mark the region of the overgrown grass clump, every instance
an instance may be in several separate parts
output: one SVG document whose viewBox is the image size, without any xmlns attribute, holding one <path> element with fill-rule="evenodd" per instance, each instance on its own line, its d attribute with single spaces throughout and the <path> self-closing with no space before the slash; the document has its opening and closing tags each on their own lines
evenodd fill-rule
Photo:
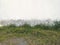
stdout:
<svg viewBox="0 0 60 45">
<path fill-rule="evenodd" d="M 58 21 L 54 22 L 54 25 L 50 26 L 51 25 L 45 25 L 41 24 L 39 25 L 31 26 L 27 24 L 20 26 L 16 26 L 12 24 L 13 25 L 11 25 L 0 27 L 0 41 L 5 41 L 3 40 L 8 39 L 14 37 L 22 37 L 26 38 L 26 36 L 29 41 L 29 39 L 33 41 L 30 43 L 34 43 L 35 41 L 36 45 L 60 45 L 60 22 L 56 22 Z"/>
</svg>

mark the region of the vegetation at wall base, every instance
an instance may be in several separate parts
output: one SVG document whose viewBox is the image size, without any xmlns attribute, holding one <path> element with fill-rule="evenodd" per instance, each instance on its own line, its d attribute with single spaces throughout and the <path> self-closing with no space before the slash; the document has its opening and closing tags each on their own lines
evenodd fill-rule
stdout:
<svg viewBox="0 0 60 45">
<path fill-rule="evenodd" d="M 13 37 L 17 37 L 20 38 L 21 37 L 27 39 L 28 41 L 32 40 L 31 41 L 32 44 L 29 44 L 32 45 L 33 44 L 34 45 L 60 45 L 60 22 L 55 22 L 55 25 L 52 25 L 52 26 L 40 24 L 40 25 L 31 26 L 27 24 L 20 26 L 11 25 L 0 27 L 0 42 L 4 42 L 2 41 L 9 39 Z"/>
</svg>

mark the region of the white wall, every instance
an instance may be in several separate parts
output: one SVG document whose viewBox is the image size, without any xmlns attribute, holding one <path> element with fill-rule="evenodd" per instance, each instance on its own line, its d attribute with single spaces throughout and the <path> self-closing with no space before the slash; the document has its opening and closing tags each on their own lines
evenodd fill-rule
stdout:
<svg viewBox="0 0 60 45">
<path fill-rule="evenodd" d="M 60 13 L 60 0 L 0 0 L 0 19 L 57 19 L 55 18 L 60 19 L 60 15 L 59 17 Z"/>
</svg>

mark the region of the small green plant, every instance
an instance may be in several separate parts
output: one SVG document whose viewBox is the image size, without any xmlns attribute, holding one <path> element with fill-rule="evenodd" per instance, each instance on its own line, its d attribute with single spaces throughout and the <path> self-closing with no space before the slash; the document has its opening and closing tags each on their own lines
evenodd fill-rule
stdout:
<svg viewBox="0 0 60 45">
<path fill-rule="evenodd" d="M 56 21 L 54 22 L 55 26 L 54 24 L 54 29 L 58 29 L 56 30 L 60 29 L 60 21 Z"/>
</svg>

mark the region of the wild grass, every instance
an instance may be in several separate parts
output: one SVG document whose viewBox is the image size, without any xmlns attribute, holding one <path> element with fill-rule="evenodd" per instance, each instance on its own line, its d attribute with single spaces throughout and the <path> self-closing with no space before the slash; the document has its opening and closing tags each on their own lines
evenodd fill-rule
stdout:
<svg viewBox="0 0 60 45">
<path fill-rule="evenodd" d="M 60 22 L 55 22 L 55 25 L 51 26 L 47 25 L 48 26 L 44 25 L 40 24 L 41 25 L 36 25 L 33 27 L 29 26 L 31 25 L 26 24 L 22 26 L 9 25 L 7 26 L 0 27 L 0 42 L 5 41 L 3 40 L 9 39 L 13 37 L 22 37 L 26 39 L 30 44 L 31 45 L 60 45 Z"/>
</svg>

